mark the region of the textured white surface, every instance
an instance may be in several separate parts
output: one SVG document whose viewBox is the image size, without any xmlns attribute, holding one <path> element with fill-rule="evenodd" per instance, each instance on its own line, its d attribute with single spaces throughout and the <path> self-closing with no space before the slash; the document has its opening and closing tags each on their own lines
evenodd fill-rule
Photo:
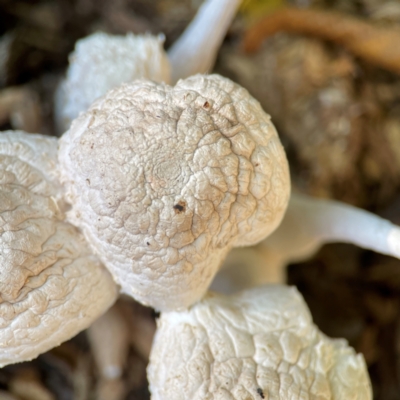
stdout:
<svg viewBox="0 0 400 400">
<path fill-rule="evenodd" d="M 216 75 L 206 76 L 199 75 L 178 82 L 175 87 L 143 81 L 126 84 L 109 92 L 73 123 L 71 128 L 61 140 L 59 156 L 62 179 L 66 186 L 68 199 L 73 208 L 69 216 L 72 223 L 80 227 L 96 252 L 112 273 L 124 292 L 134 297 L 141 302 L 162 310 L 184 308 L 203 296 L 227 251 L 234 245 L 249 245 L 261 240 L 279 224 L 287 205 L 290 187 L 287 160 L 269 116 L 263 112 L 258 102 L 244 89 L 229 80 Z"/>
<path fill-rule="evenodd" d="M 54 138 L 9 131 L 0 134 L 0 366 L 30 359 L 70 338 L 88 326 L 112 304 L 117 294 L 116 286 L 111 276 L 100 263 L 97 258 L 90 253 L 89 248 L 82 235 L 70 224 L 63 222 L 63 203 L 61 199 L 62 189 L 55 179 L 57 155 L 57 142 Z"/>
<path fill-rule="evenodd" d="M 129 82 L 139 78 L 143 78 L 166 83 L 170 82 L 170 70 L 168 58 L 163 48 L 163 36 L 139 35 L 128 34 L 124 36 L 115 36 L 104 33 L 96 33 L 76 42 L 75 51 L 70 56 L 70 64 L 65 81 L 61 83 L 57 93 L 55 106 L 57 124 L 61 133 L 68 129 L 72 120 L 76 118 L 81 112 L 86 111 L 91 104 L 99 97 L 104 95 L 109 90 L 125 82 Z"/>
<path fill-rule="evenodd" d="M 210 294 L 187 311 L 163 313 L 159 320 L 148 369 L 148 376 L 153 400 L 302 400 L 368 400 L 372 398 L 370 384 L 364 359 L 350 348 L 344 340 L 331 340 L 321 333 L 313 323 L 306 305 L 296 289 L 277 285 L 256 288 L 231 297 L 224 297 Z"/>
</svg>

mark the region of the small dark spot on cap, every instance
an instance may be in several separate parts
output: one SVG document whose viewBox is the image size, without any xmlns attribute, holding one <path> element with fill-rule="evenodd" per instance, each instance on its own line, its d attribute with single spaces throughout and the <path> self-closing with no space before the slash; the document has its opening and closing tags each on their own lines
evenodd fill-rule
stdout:
<svg viewBox="0 0 400 400">
<path fill-rule="evenodd" d="M 257 392 L 262 399 L 266 398 L 265 397 L 262 389 L 261 388 L 257 388 Z"/>
<path fill-rule="evenodd" d="M 208 101 L 206 101 L 203 105 L 203 107 L 207 109 L 210 108 L 210 105 Z"/>
<path fill-rule="evenodd" d="M 151 244 L 148 242 L 145 243 L 149 246 Z"/>
<path fill-rule="evenodd" d="M 86 182 L 89 186 L 90 184 L 90 179 L 86 179 Z"/>
<path fill-rule="evenodd" d="M 185 209 L 184 208 L 181 204 L 176 204 L 175 206 L 174 204 L 174 209 L 180 212 L 181 212 Z"/>
<path fill-rule="evenodd" d="M 185 212 L 186 208 L 186 202 L 182 200 L 181 199 L 178 203 L 173 206 L 174 209 L 176 214 L 181 214 L 179 213 Z"/>
<path fill-rule="evenodd" d="M 259 163 L 257 163 L 256 162 L 255 167 L 258 167 L 259 165 Z"/>
<path fill-rule="evenodd" d="M 90 147 L 92 150 L 94 146 L 94 143 L 92 143 Z"/>
</svg>

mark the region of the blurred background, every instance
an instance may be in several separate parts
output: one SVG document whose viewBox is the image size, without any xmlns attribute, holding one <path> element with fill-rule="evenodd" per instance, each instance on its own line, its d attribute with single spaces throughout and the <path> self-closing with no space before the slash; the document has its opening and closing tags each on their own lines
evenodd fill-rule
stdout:
<svg viewBox="0 0 400 400">
<path fill-rule="evenodd" d="M 299 191 L 323 198 L 333 198 L 367 209 L 400 225 L 400 65 L 387 67 L 385 60 L 400 43 L 400 0 L 244 0 L 239 13 L 228 33 L 217 60 L 215 71 L 232 79 L 248 89 L 271 116 L 279 132 L 290 162 L 293 185 Z M 174 42 L 195 14 L 202 0 L 0 0 L 0 130 L 13 129 L 55 135 L 53 116 L 54 92 L 68 65 L 68 56 L 78 39 L 99 30 L 114 34 L 137 33 L 164 33 L 166 49 Z M 344 337 L 365 357 L 373 384 L 374 398 L 381 400 L 400 400 L 400 261 L 344 244 L 326 245 L 310 262 L 288 266 L 287 282 L 298 287 L 310 307 L 315 323 L 330 337 Z M 149 399 L 145 371 L 157 314 L 128 299 L 122 297 L 112 311 L 125 322 L 110 333 L 121 340 L 123 374 L 117 378 L 106 378 L 101 372 L 95 343 L 104 343 L 106 336 L 89 340 L 91 333 L 85 332 L 31 362 L 6 367 L 0 370 L 0 400 Z M 261 17 L 269 15 L 276 22 L 278 33 L 268 35 L 251 55 L 244 51 L 243 38 Z M 335 18 L 334 29 L 329 32 L 315 28 L 315 15 L 298 14 L 292 9 L 292 19 L 278 18 L 281 9 L 288 6 L 303 10 L 316 10 L 323 17 Z M 372 57 L 363 57 L 357 49 L 357 43 L 367 34 L 373 38 L 383 29 L 387 38 L 372 45 L 387 49 Z M 364 21 L 360 26 L 354 17 Z"/>
</svg>

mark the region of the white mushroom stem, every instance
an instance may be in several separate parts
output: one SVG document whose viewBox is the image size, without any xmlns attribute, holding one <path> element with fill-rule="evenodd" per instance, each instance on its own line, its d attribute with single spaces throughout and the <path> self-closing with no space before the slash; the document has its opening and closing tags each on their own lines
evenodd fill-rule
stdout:
<svg viewBox="0 0 400 400">
<path fill-rule="evenodd" d="M 386 220 L 366 211 L 337 201 L 317 199 L 298 194 L 292 194 L 287 211 L 281 225 L 270 237 L 263 241 L 262 245 L 276 250 L 285 255 L 287 262 L 299 261 L 313 254 L 322 244 L 332 242 L 340 242 L 351 243 L 364 248 L 395 257 L 400 259 L 400 228 Z"/>
<path fill-rule="evenodd" d="M 118 304 L 115 304 L 91 325 L 88 330 L 88 335 L 94 356 L 101 378 L 107 380 L 113 380 L 121 377 L 125 366 L 129 349 L 130 339 L 129 326 L 122 313 Z"/>
<path fill-rule="evenodd" d="M 211 285 L 210 289 L 217 292 L 227 294 L 231 294 L 244 289 L 248 289 L 266 283 L 284 283 L 286 280 L 286 272 L 285 268 L 288 263 L 285 254 L 265 246 L 259 245 L 251 247 L 235 248 L 227 256 L 221 269 L 213 281 Z"/>
<path fill-rule="evenodd" d="M 206 73 L 210 71 L 213 66 L 220 46 L 242 0 L 206 0 L 193 20 L 179 39 L 171 48 L 168 52 L 171 65 L 172 75 L 172 84 L 175 84 L 179 79 L 183 79 L 198 73 Z"/>
<path fill-rule="evenodd" d="M 293 193 L 291 197 L 285 216 L 280 226 L 266 239 L 253 249 L 236 249 L 229 254 L 223 268 L 213 284 L 213 289 L 226 293 L 230 293 L 256 285 L 273 282 L 280 283 L 285 282 L 285 267 L 290 263 L 303 261 L 313 256 L 323 244 L 335 242 L 351 243 L 360 247 L 395 257 L 400 259 L 400 228 L 386 220 L 366 211 L 337 201 L 317 199 L 304 195 Z"/>
</svg>

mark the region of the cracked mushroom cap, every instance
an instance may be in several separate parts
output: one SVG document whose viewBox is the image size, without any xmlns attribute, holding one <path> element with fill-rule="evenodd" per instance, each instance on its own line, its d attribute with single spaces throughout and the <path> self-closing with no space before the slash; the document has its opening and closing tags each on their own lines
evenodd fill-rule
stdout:
<svg viewBox="0 0 400 400">
<path fill-rule="evenodd" d="M 119 36 L 98 32 L 80 40 L 76 43 L 75 50 L 70 56 L 70 64 L 66 78 L 60 85 L 57 92 L 55 101 L 56 117 L 57 124 L 61 133 L 68 129 L 71 123 L 81 112 L 86 111 L 97 98 L 104 95 L 111 89 L 125 82 L 129 82 L 140 78 L 144 78 L 160 82 L 170 82 L 170 67 L 167 55 L 163 48 L 164 39 L 162 35 L 157 36 L 149 35 L 134 35 L 129 33 L 125 36 Z"/>
<path fill-rule="evenodd" d="M 46 138 L 42 136 L 10 131 L 0 133 L 0 318 L 0 366 L 32 359 L 73 336 L 87 327 L 113 303 L 118 293 L 111 276 L 91 252 L 83 237 L 76 228 L 64 221 L 62 194 L 62 189 L 56 180 L 55 174 L 57 158 L 57 142 L 55 138 Z"/>
<path fill-rule="evenodd" d="M 204 76 L 198 75 L 178 82 L 175 87 L 142 80 L 127 84 L 111 91 L 76 120 L 61 141 L 59 156 L 61 177 L 66 186 L 68 200 L 71 204 L 70 221 L 81 228 L 92 247 L 112 273 L 124 292 L 142 302 L 161 310 L 185 308 L 203 296 L 226 254 L 232 246 L 251 245 L 261 240 L 273 231 L 280 222 L 287 205 L 290 187 L 287 160 L 275 129 L 268 116 L 246 90 L 229 80 L 216 75 Z"/>
<path fill-rule="evenodd" d="M 285 286 L 265 286 L 243 292 L 235 296 L 226 297 L 211 294 L 187 311 L 163 313 L 158 321 L 158 329 L 155 336 L 148 369 L 148 376 L 153 400 L 259 400 L 263 399 L 276 400 L 280 399 L 365 400 L 372 399 L 370 383 L 364 359 L 350 348 L 345 340 L 328 338 L 314 325 L 306 304 L 296 289 Z"/>
</svg>

